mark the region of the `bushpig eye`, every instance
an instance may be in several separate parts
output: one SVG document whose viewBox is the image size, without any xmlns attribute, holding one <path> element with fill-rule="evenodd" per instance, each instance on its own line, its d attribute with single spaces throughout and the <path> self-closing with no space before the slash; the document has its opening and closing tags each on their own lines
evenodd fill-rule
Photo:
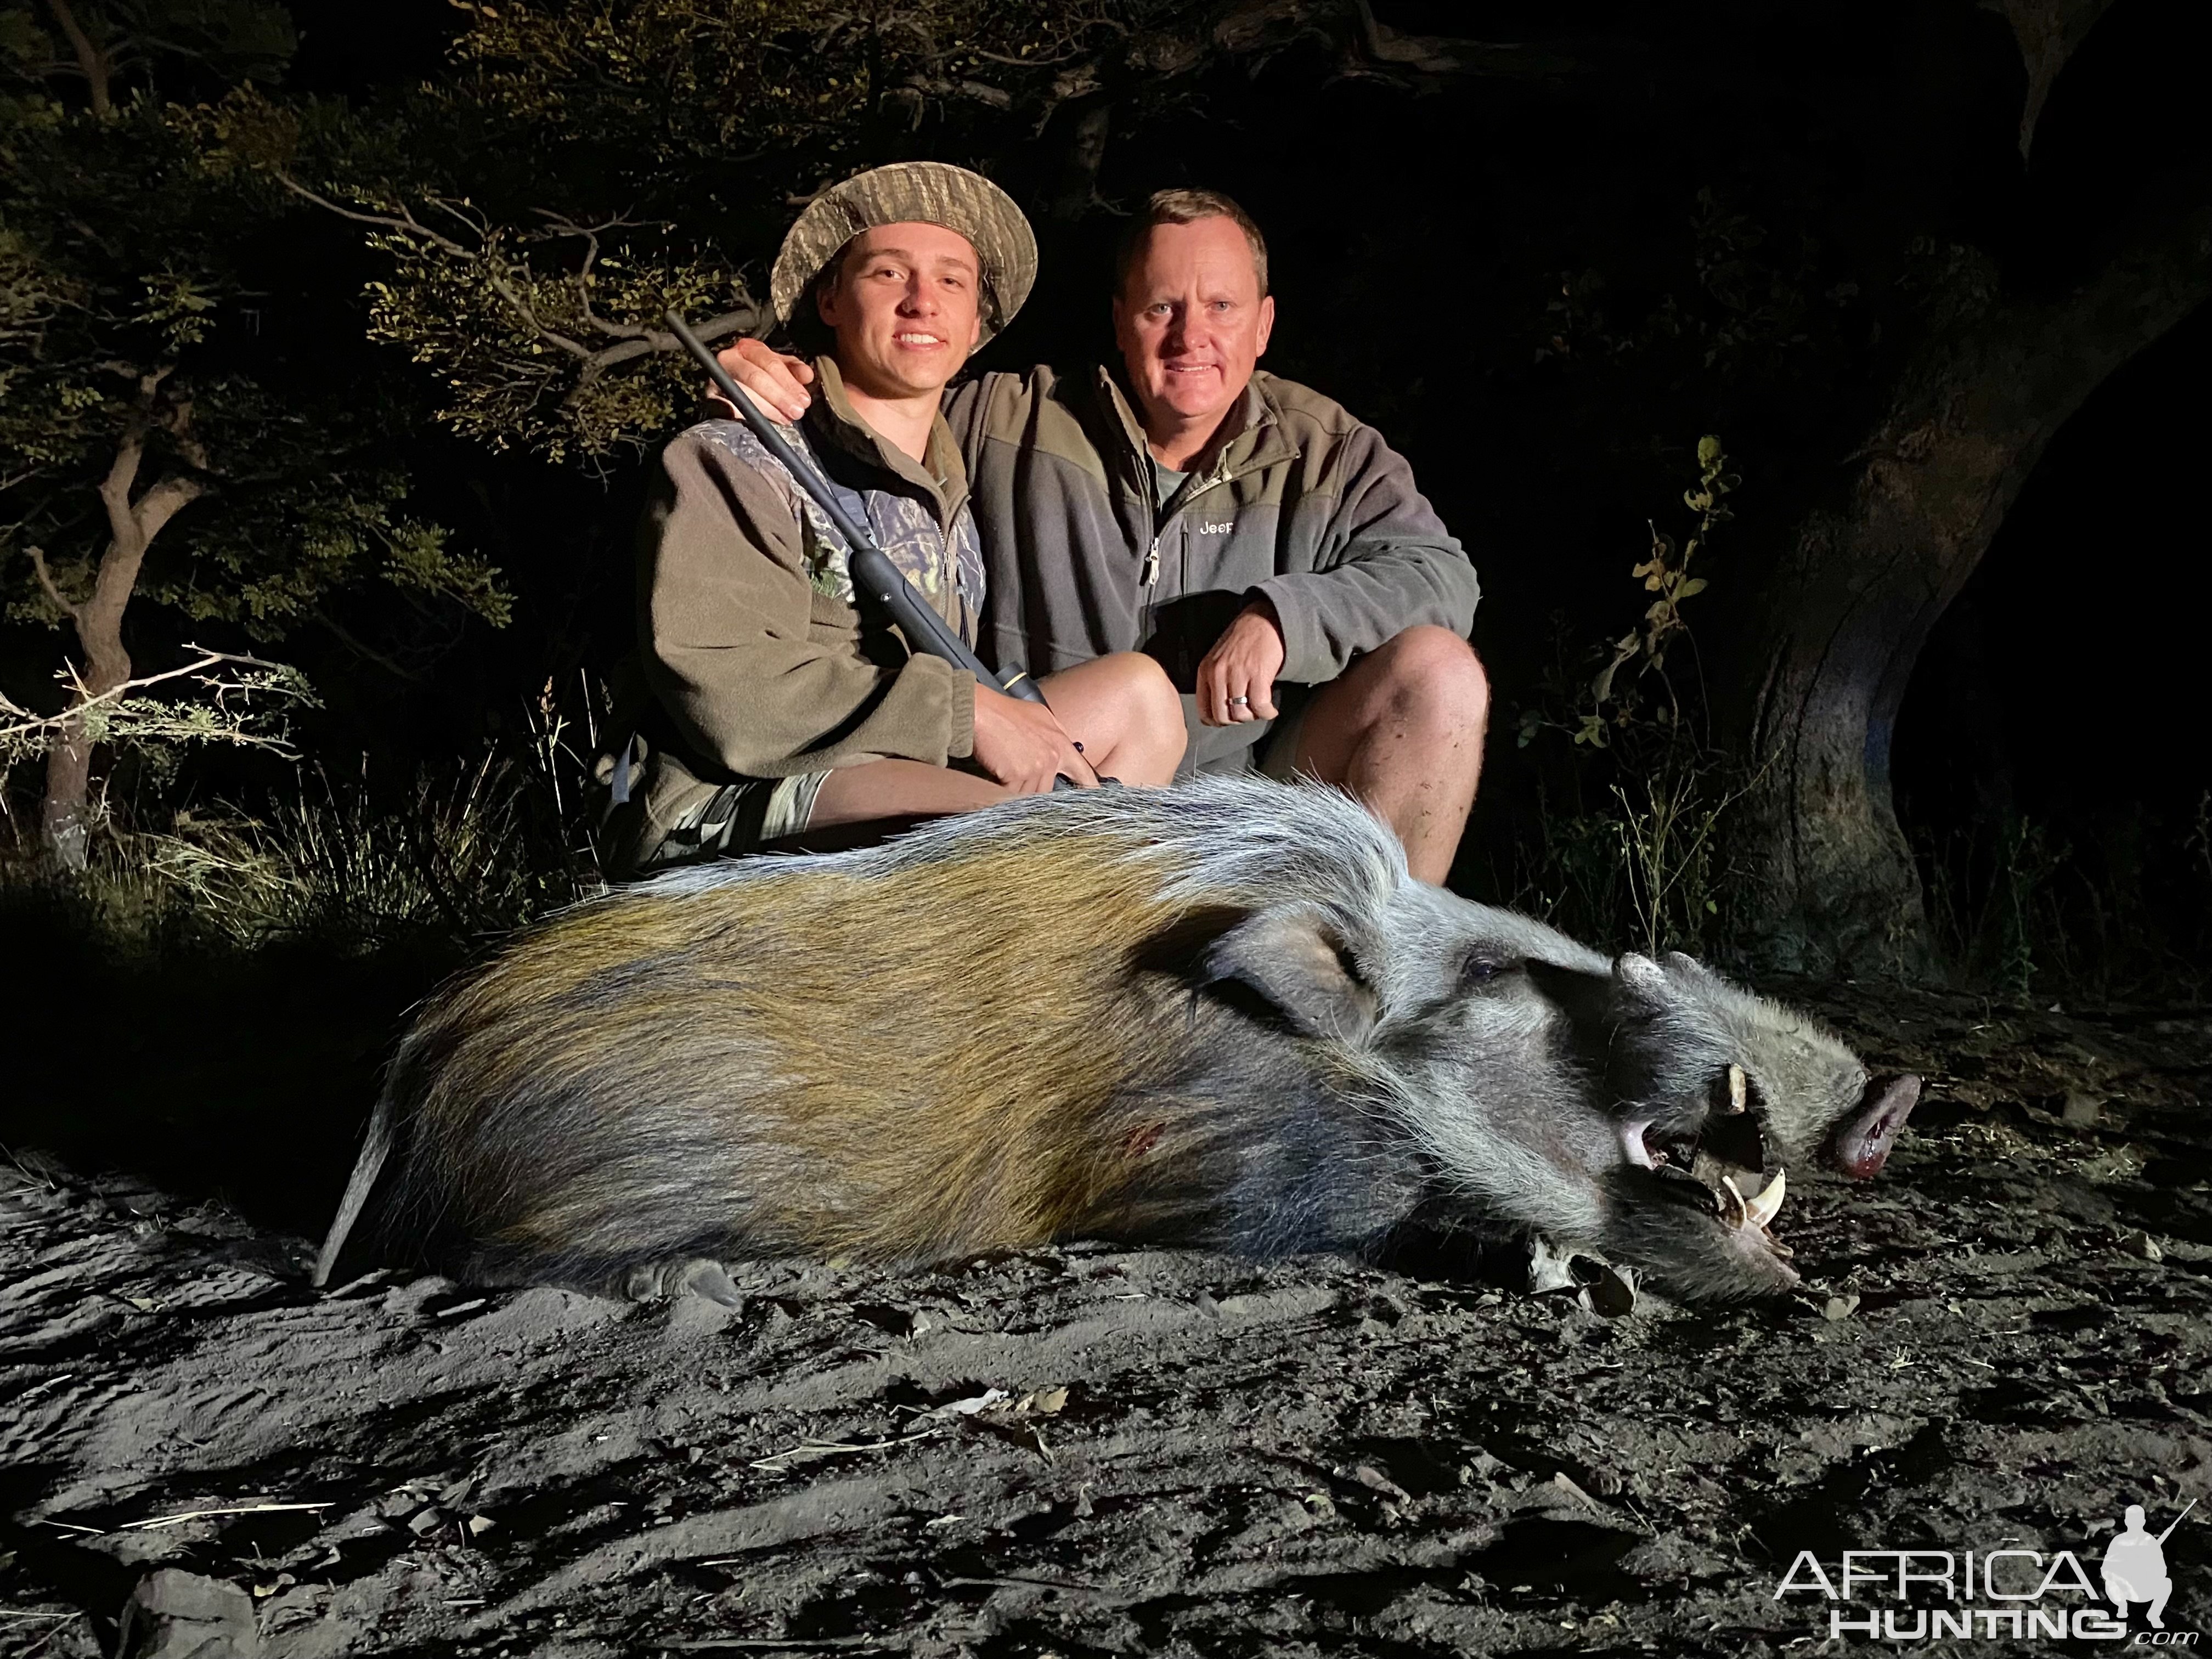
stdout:
<svg viewBox="0 0 2212 1659">
<path fill-rule="evenodd" d="M 1478 955 L 1468 957 L 1462 966 L 1461 976 L 1462 984 L 1470 986 L 1488 983 L 1507 971 L 1508 964 L 1486 957 Z"/>
</svg>

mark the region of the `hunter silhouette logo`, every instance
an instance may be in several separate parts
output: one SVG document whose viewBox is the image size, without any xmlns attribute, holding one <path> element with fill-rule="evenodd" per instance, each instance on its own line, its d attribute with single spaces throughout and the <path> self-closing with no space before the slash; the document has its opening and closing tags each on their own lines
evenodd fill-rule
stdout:
<svg viewBox="0 0 2212 1659">
<path fill-rule="evenodd" d="M 2148 1621 L 2154 1629 L 2164 1629 L 2162 1613 L 2172 1589 L 2162 1552 L 2165 1540 L 2199 1500 L 2194 1500 L 2154 1539 L 2145 1530 L 2145 1511 L 2141 1505 L 2130 1505 L 2124 1512 L 2124 1529 L 2108 1545 L 2102 1564 L 2102 1582 L 2118 1618 L 2126 1619 L 2129 1602 L 2150 1602 Z"/>
<path fill-rule="evenodd" d="M 2197 1632 L 2167 1632 L 2163 1614 L 2172 1589 L 2164 1553 L 2165 1542 L 2199 1500 L 2192 1499 L 2160 1534 L 2149 1534 L 2142 1505 L 2129 1505 L 2100 1563 L 2102 1597 L 2079 1556 L 2067 1549 L 2051 1553 L 2011 1547 L 1987 1550 L 1891 1549 L 1846 1550 L 1833 1577 L 1811 1551 L 1801 1551 L 1773 1594 L 1777 1600 L 1793 1594 L 1818 1593 L 1828 1599 L 1827 1638 L 1859 1635 L 1897 1644 L 1956 1638 L 2012 1644 L 2040 1638 L 2122 1642 L 2158 1647 L 2196 1645 Z M 2146 1606 L 2148 1629 L 2130 1632 L 2130 1606 Z M 1888 1607 L 1854 1606 L 1863 1596 L 1895 1604 Z"/>
</svg>

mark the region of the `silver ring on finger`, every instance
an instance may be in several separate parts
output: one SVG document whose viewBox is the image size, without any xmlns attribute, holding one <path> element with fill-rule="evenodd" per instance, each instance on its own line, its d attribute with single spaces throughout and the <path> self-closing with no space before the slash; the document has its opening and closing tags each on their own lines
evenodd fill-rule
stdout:
<svg viewBox="0 0 2212 1659">
<path fill-rule="evenodd" d="M 1249 707 L 1250 702 L 1249 697 L 1245 696 L 1231 696 L 1226 700 L 1229 707 Z"/>
</svg>

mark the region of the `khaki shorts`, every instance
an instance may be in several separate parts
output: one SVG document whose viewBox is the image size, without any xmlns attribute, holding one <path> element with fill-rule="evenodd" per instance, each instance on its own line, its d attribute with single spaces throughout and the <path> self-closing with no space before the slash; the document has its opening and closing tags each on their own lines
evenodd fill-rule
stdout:
<svg viewBox="0 0 2212 1659">
<path fill-rule="evenodd" d="M 829 770 L 772 779 L 744 778 L 719 789 L 689 823 L 673 828 L 694 842 L 705 855 L 726 856 L 757 849 L 760 845 L 805 832 L 810 826 L 815 805 Z"/>
<path fill-rule="evenodd" d="M 719 786 L 696 780 L 663 761 L 647 784 L 643 779 L 625 801 L 605 808 L 599 840 L 604 872 L 610 880 L 631 879 L 680 866 L 755 852 L 765 845 L 808 830 L 827 770 L 774 779 L 743 778 Z"/>
</svg>

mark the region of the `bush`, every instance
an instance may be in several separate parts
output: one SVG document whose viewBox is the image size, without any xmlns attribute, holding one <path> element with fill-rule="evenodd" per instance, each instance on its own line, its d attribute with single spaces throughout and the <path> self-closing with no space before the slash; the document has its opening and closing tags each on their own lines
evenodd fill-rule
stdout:
<svg viewBox="0 0 2212 1659">
<path fill-rule="evenodd" d="M 1749 786 L 1738 763 L 1713 743 L 1696 663 L 1696 641 L 1682 608 L 1710 585 L 1690 568 L 1717 526 L 1733 516 L 1723 501 L 1740 484 L 1718 437 L 1707 434 L 1697 445 L 1698 482 L 1682 497 L 1697 522 L 1680 544 L 1652 526 L 1650 550 L 1630 574 L 1651 598 L 1638 624 L 1606 648 L 1576 651 L 1562 639 L 1539 698 L 1520 713 L 1518 739 L 1524 750 L 1547 737 L 1571 740 L 1535 757 L 1540 771 L 1536 813 L 1516 848 L 1508 900 L 1579 936 L 1655 953 L 1671 948 L 1706 954 L 1728 937 L 1726 817 Z"/>
</svg>

